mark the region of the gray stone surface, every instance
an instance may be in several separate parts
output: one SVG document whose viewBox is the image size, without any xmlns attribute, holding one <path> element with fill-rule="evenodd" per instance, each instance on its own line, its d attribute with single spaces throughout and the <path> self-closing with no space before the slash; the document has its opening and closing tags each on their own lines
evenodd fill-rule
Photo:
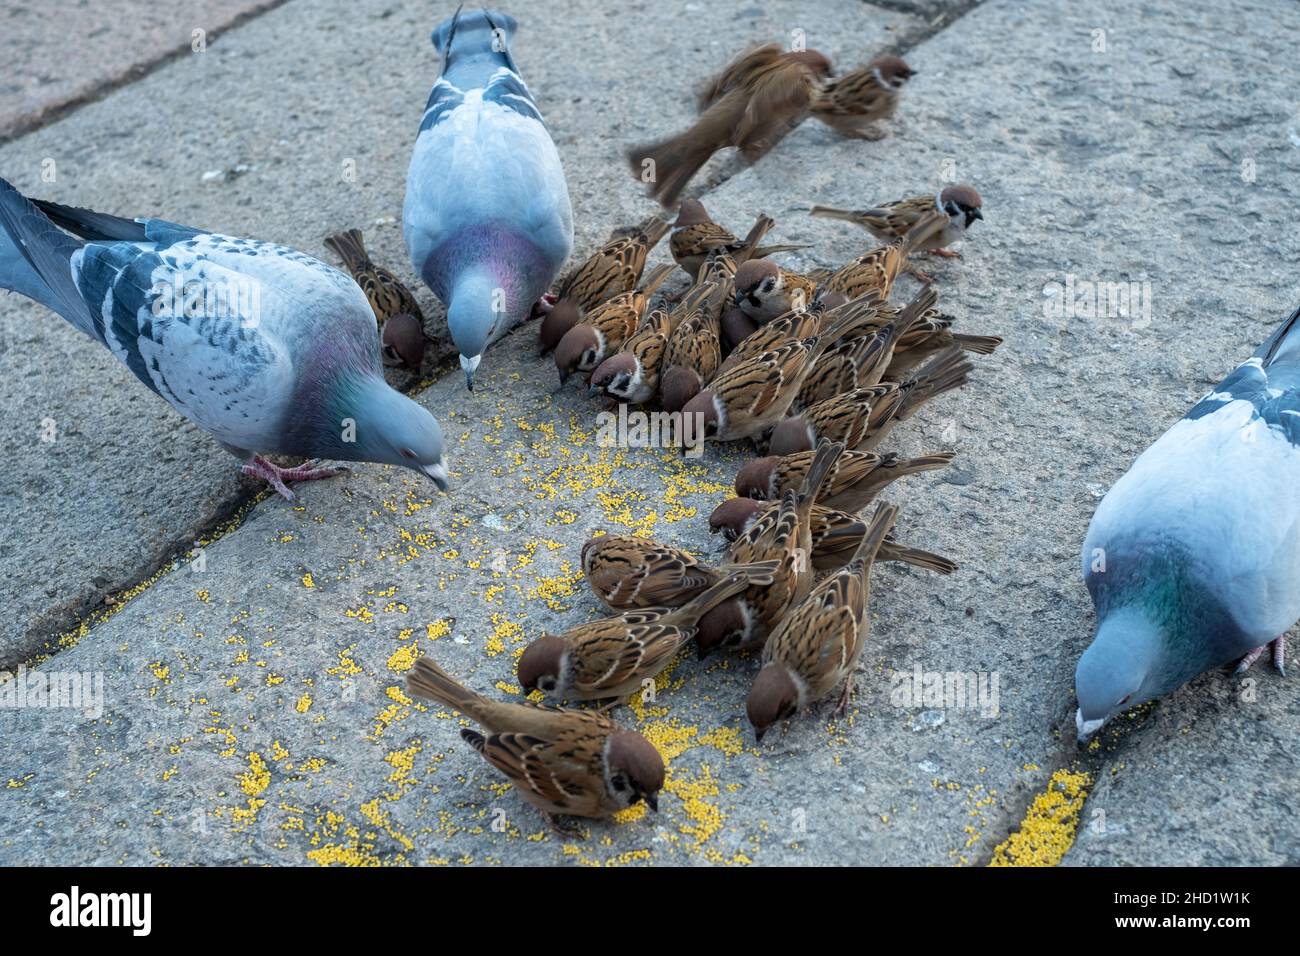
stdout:
<svg viewBox="0 0 1300 956">
<path fill-rule="evenodd" d="M 476 688 L 509 694 L 520 642 L 595 613 L 573 566 L 589 530 L 643 528 L 666 540 L 715 555 L 702 523 L 745 453 L 712 451 L 698 467 L 658 453 L 593 448 L 594 406 L 571 390 L 553 395 L 550 366 L 533 358 L 531 329 L 497 346 L 482 390 L 468 397 L 454 374 L 421 393 L 456 445 L 453 494 L 441 497 L 405 473 L 374 467 L 302 489 L 298 506 L 267 498 L 204 552 L 204 572 L 182 564 L 43 668 L 104 674 L 107 712 L 97 720 L 66 710 L 0 711 L 0 735 L 25 744 L 0 750 L 0 862 L 533 862 L 980 863 L 1014 831 L 1039 838 L 1017 861 L 1055 862 L 1071 846 L 1071 828 L 1025 811 L 1055 772 L 1089 773 L 1096 781 L 1069 864 L 1295 863 L 1298 832 L 1289 805 L 1297 771 L 1295 682 L 1260 670 L 1253 695 L 1213 673 L 1108 732 L 1095 751 L 1073 751 L 1071 675 L 1093 623 L 1075 554 L 1093 507 L 1134 456 L 1294 308 L 1296 254 L 1290 240 L 1300 137 L 1289 100 L 1298 78 L 1285 44 L 1298 25 L 1294 7 L 1279 0 L 1243 6 L 1230 31 L 1217 4 L 990 0 L 907 54 L 919 71 L 888 140 L 846 142 L 806 123 L 760 164 L 730 177 L 704 196 L 715 216 L 741 227 L 761 209 L 777 218 L 779 238 L 813 245 L 788 261 L 799 266 L 839 262 L 868 244 L 852 227 L 804 216 L 809 202 L 861 205 L 933 188 L 949 176 L 978 185 L 988 214 L 959 261 L 926 262 L 960 328 L 1008 338 L 963 392 L 941 399 L 896 433 L 899 451 L 956 448 L 954 468 L 894 487 L 906 540 L 954 556 L 964 567 L 947 580 L 889 566 L 876 572 L 873 632 L 851 715 L 833 723 L 821 708 L 755 747 L 742 715 L 753 660 L 676 664 L 653 705 L 619 712 L 665 750 L 671 773 L 660 816 L 589 826 L 572 839 L 555 836 L 457 739 L 455 718 L 413 706 L 398 692 L 411 655 L 427 651 Z M 582 250 L 646 209 L 618 166 L 621 144 L 672 125 L 688 106 L 646 79 L 665 58 L 687 52 L 660 18 L 644 31 L 585 8 L 533 19 L 547 42 L 519 53 L 567 160 Z M 245 215 L 230 228 L 305 245 L 328 229 L 395 210 L 408 140 L 343 144 L 378 170 L 343 200 L 322 172 L 321 135 L 278 129 L 279 104 L 262 101 L 242 135 L 295 136 L 279 166 L 232 181 L 214 198 L 154 167 L 131 196 L 153 208 Z M 242 48 L 314 63 L 329 49 L 344 65 L 302 70 L 320 85 L 383 46 L 397 76 L 411 88 L 376 99 L 395 132 L 428 82 L 424 47 L 394 48 L 387 37 L 424 35 L 428 24 L 358 22 L 347 56 L 311 29 L 332 5 L 298 0 L 232 33 Z M 999 677 L 999 714 L 891 703 L 890 671 L 993 672 Z M 1077 281 L 1149 281 L 1150 316 L 1049 315 L 1044 292 L 1072 275 Z M 353 90 L 317 97 L 312 123 L 338 139 L 356 134 L 338 111 L 368 98 Z M 691 76 L 732 48 L 700 21 L 714 14 L 702 5 L 692 18 Z M 101 123 L 179 63 L 1 154 L 76 123 Z M 856 29 L 837 7 L 831 53 L 879 28 L 891 14 L 863 6 Z M 72 198 L 104 205 L 128 164 L 124 143 L 115 176 L 87 168 Z M 818 20 L 818 5 L 781 6 L 746 37 Z M 56 498 L 49 553 L 66 554 L 57 515 L 88 539 L 70 499 Z M 610 47 L 647 65 L 620 84 L 610 82 Z M 29 329 L 51 318 L 6 303 L 3 329 Z M 561 64 L 543 52 L 558 45 L 604 51 Z M 392 228 L 376 232 L 376 253 L 402 263 Z M 163 425 L 123 446 L 141 454 L 165 440 Z M 85 348 L 68 345 L 67 368 L 86 368 Z M 192 142 L 194 171 L 214 161 Z M 100 467 L 122 460 L 99 447 Z"/>
</svg>

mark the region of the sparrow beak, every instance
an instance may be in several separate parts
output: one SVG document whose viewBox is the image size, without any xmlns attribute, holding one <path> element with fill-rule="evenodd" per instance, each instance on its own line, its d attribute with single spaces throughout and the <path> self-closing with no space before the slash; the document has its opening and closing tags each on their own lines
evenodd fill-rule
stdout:
<svg viewBox="0 0 1300 956">
<path fill-rule="evenodd" d="M 747 298 L 747 294 L 740 292 L 736 292 L 733 297 L 733 305 L 740 306 Z"/>
<path fill-rule="evenodd" d="M 657 793 L 655 794 L 649 794 L 644 797 L 645 801 L 649 807 L 653 812 L 658 813 L 658 804 Z"/>
<path fill-rule="evenodd" d="M 441 461 L 434 464 L 425 466 L 421 466 L 420 470 L 422 471 L 433 481 L 440 491 L 445 492 L 449 490 L 449 479 L 446 467 Z"/>
<path fill-rule="evenodd" d="M 761 742 L 768 729 L 765 727 L 760 728 L 756 727 L 755 730 L 756 742 Z"/>
<path fill-rule="evenodd" d="M 1105 723 L 1105 718 L 1089 721 L 1083 720 L 1081 709 L 1076 709 L 1076 745 L 1081 748 L 1087 746 L 1095 735 Z"/>
<path fill-rule="evenodd" d="M 588 398 L 594 397 L 601 393 L 602 390 L 600 386 L 591 385 L 586 389 L 586 394 Z"/>
<path fill-rule="evenodd" d="M 974 209 L 971 214 L 973 218 L 983 221 L 984 217 L 981 209 Z"/>
<path fill-rule="evenodd" d="M 558 370 L 559 384 L 562 388 L 566 383 L 568 378 L 571 373 L 563 369 Z"/>
</svg>

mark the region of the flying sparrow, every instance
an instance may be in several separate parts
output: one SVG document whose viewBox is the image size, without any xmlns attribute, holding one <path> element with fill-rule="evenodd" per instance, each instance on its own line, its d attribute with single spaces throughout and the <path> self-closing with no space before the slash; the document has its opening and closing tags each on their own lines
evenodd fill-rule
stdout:
<svg viewBox="0 0 1300 956">
<path fill-rule="evenodd" d="M 660 265 L 650 271 L 643 289 L 617 295 L 600 305 L 565 333 L 555 348 L 554 358 L 562 385 L 574 371 L 591 372 L 608 356 L 617 352 L 638 327 L 646 310 L 650 297 L 673 270 L 670 265 Z"/>
<path fill-rule="evenodd" d="M 378 323 L 382 326 L 392 315 L 407 314 L 415 318 L 422 328 L 424 317 L 412 293 L 392 272 L 373 263 L 365 250 L 361 230 L 351 229 L 326 238 L 323 244 L 338 256 L 347 270 L 365 293 Z"/>
<path fill-rule="evenodd" d="M 677 608 L 634 610 L 612 617 L 585 623 L 561 635 L 545 635 L 532 642 L 518 659 L 517 674 L 524 691 L 536 689 L 557 700 L 618 700 L 642 688 L 644 681 L 653 679 L 670 664 L 682 647 L 696 636 L 696 626 L 702 615 L 749 587 L 754 579 L 750 573 L 732 571 L 695 598 Z M 774 576 L 771 570 L 760 580 L 770 582 Z"/>
<path fill-rule="evenodd" d="M 883 135 L 874 125 L 879 121 L 892 116 L 897 107 L 900 89 L 916 73 L 898 56 L 883 56 L 871 62 L 867 67 L 855 69 L 826 83 L 814 92 L 810 111 L 813 116 L 842 135 L 877 140 Z"/>
<path fill-rule="evenodd" d="M 718 375 L 683 407 L 683 413 L 701 415 L 705 439 L 728 441 L 761 435 L 783 418 L 802 387 L 807 376 L 823 352 L 839 338 L 854 331 L 874 316 L 874 305 L 865 302 L 847 308 L 824 334 L 801 340 L 790 340 L 756 357 L 743 360 Z"/>
<path fill-rule="evenodd" d="M 957 252 L 946 248 L 962 239 L 974 221 L 983 219 L 981 196 L 972 186 L 958 184 L 945 187 L 936 196 L 922 195 L 864 210 L 845 210 L 815 204 L 810 211 L 812 215 L 852 222 L 866 229 L 879 241 L 889 243 L 901 238 L 924 214 L 937 209 L 948 217 L 947 228 L 934 234 L 918 245 L 917 251 L 927 251 L 938 256 L 959 256 Z"/>
<path fill-rule="evenodd" d="M 860 516 L 814 504 L 810 516 L 813 566 L 819 571 L 842 567 L 851 559 L 867 529 Z M 721 533 L 729 540 L 734 540 L 761 516 L 781 506 L 779 502 L 757 500 L 745 497 L 734 497 L 720 504 L 710 516 L 710 533 Z M 898 544 L 890 534 L 881 545 L 877 560 L 898 562 L 946 575 L 957 570 L 958 565 L 949 559 L 931 552 Z"/>
<path fill-rule="evenodd" d="M 784 53 L 771 49 L 758 64 L 744 70 L 738 81 L 715 98 L 689 129 L 671 138 L 633 148 L 627 154 L 633 175 L 651 184 L 650 195 L 666 207 L 673 205 L 692 177 L 716 151 L 736 146 L 748 162 L 757 160 L 796 123 L 806 115 L 818 81 L 831 74 L 830 62 L 821 54 L 812 50 Z"/>
<path fill-rule="evenodd" d="M 460 685 L 428 657 L 420 657 L 407 681 L 408 693 L 440 703 L 459 712 L 481 726 L 486 734 L 463 727 L 460 735 L 493 766 L 507 776 L 518 792 L 554 826 L 553 814 L 603 818 L 644 800 L 656 812 L 658 794 L 665 780 L 662 756 L 648 740 L 634 731 L 624 730 L 602 713 L 526 704 L 494 702 Z"/>
<path fill-rule="evenodd" d="M 956 455 L 950 452 L 935 453 L 911 459 L 900 459 L 896 453 L 879 454 L 868 452 L 845 451 L 827 477 L 817 502 L 827 507 L 851 513 L 858 513 L 887 485 L 903 476 L 946 467 Z M 802 487 L 815 454 L 809 450 L 782 457 L 770 456 L 749 461 L 738 472 L 735 483 L 736 495 L 763 500 L 780 500 L 787 491 Z"/>
<path fill-rule="evenodd" d="M 825 443 L 818 449 L 799 492 L 792 489 L 785 491 L 778 507 L 750 525 L 731 545 L 723 571 L 732 563 L 745 565 L 774 560 L 781 562 L 769 585 L 752 585 L 736 598 L 711 610 L 700 618 L 696 643 L 698 656 L 704 659 L 713 649 L 746 647 L 762 641 L 787 609 L 802 601 L 811 589 L 815 574 L 811 559 L 812 545 L 810 517 L 814 502 L 843 450 L 842 444 Z"/>
<path fill-rule="evenodd" d="M 677 218 L 673 224 L 670 240 L 670 251 L 674 260 L 692 279 L 696 279 L 701 266 L 710 255 L 726 255 L 737 265 L 753 258 L 759 258 L 776 253 L 804 248 L 800 245 L 784 245 L 758 246 L 759 242 L 774 225 L 774 220 L 764 215 L 760 216 L 744 239 L 740 239 L 724 227 L 713 221 L 703 205 L 697 199 L 687 199 L 682 201 Z"/>
<path fill-rule="evenodd" d="M 572 299 L 582 312 L 588 312 L 614 296 L 634 290 L 641 279 L 648 254 L 669 230 L 669 224 L 659 216 L 652 216 L 636 227 L 630 233 L 613 237 L 561 282 L 556 292 L 557 300 Z"/>
<path fill-rule="evenodd" d="M 760 741 L 773 723 L 790 717 L 844 684 L 837 712 L 845 711 L 852 693 L 853 673 L 869 630 L 870 571 L 882 543 L 897 518 L 897 507 L 882 503 L 876 510 L 852 560 L 844 568 L 827 576 L 774 627 L 762 651 L 762 667 L 753 683 L 746 705 L 747 715 Z"/>
</svg>

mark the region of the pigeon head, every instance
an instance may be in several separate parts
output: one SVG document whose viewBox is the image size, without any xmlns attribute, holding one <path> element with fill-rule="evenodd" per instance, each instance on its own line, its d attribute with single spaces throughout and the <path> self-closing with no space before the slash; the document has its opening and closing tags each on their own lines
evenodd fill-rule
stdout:
<svg viewBox="0 0 1300 956">
<path fill-rule="evenodd" d="M 574 371 L 593 369 L 600 351 L 600 338 L 595 328 L 588 324 L 580 324 L 566 332 L 555 349 L 554 357 L 561 385 L 565 383 Z"/>
<path fill-rule="evenodd" d="M 735 481 L 735 488 L 737 495 L 760 500 L 770 500 L 776 497 L 776 470 L 779 460 L 775 455 L 749 461 L 738 471 Z"/>
<path fill-rule="evenodd" d="M 460 355 L 460 364 L 466 375 L 467 387 L 472 391 L 474 376 L 488 343 L 495 339 L 500 324 L 506 321 L 503 298 L 504 294 L 502 283 L 483 270 L 474 270 L 459 277 L 453 290 L 447 312 L 448 329 Z"/>
<path fill-rule="evenodd" d="M 369 379 L 341 404 L 345 436 L 332 456 L 344 460 L 377 462 L 409 468 L 433 480 L 440 490 L 446 491 L 449 485 L 441 428 L 432 414 L 422 406 L 388 386 L 380 377 Z M 349 430 L 354 440 L 348 442 L 346 434 Z M 352 420 L 353 428 L 347 428 L 347 418 Z"/>
<path fill-rule="evenodd" d="M 794 715 L 798 707 L 799 691 L 789 671 L 785 666 L 771 662 L 764 666 L 755 679 L 746 702 L 747 717 L 755 730 L 756 738 L 760 742 L 771 725 Z"/>
<path fill-rule="evenodd" d="M 748 497 L 734 497 L 720 504 L 710 515 L 709 522 L 711 534 L 721 531 L 728 540 L 733 541 L 750 525 L 757 513 L 763 506 L 759 501 Z"/>
<path fill-rule="evenodd" d="M 1076 715 L 1078 742 L 1083 745 L 1108 721 L 1118 714 L 1173 689 L 1181 680 L 1166 688 L 1162 680 L 1163 632 L 1141 612 L 1132 608 L 1122 608 L 1108 614 L 1100 620 L 1092 643 L 1082 655 L 1076 669 L 1076 693 L 1079 705 Z"/>
<path fill-rule="evenodd" d="M 517 21 L 507 14 L 483 9 L 467 12 L 458 9 L 455 15 L 439 24 L 432 33 L 432 43 L 444 62 L 444 72 L 452 67 L 461 58 L 489 57 L 494 61 L 514 69 L 509 46 L 517 30 Z"/>
</svg>

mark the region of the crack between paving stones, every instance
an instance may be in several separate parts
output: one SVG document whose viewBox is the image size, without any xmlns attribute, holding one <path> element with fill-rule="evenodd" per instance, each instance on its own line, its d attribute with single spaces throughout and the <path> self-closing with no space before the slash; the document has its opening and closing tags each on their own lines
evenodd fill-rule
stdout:
<svg viewBox="0 0 1300 956">
<path fill-rule="evenodd" d="M 174 61 L 193 52 L 191 45 L 183 45 L 163 52 L 153 59 L 128 66 L 120 75 L 107 79 L 93 88 L 42 110 L 33 116 L 19 119 L 12 128 L 0 134 L 1 147 L 59 122 L 86 106 L 104 99 L 116 91 L 145 78 Z M 217 29 L 206 33 L 204 39 L 209 44 L 244 24 L 285 4 L 289 0 L 265 0 L 261 4 L 240 13 Z"/>
</svg>

